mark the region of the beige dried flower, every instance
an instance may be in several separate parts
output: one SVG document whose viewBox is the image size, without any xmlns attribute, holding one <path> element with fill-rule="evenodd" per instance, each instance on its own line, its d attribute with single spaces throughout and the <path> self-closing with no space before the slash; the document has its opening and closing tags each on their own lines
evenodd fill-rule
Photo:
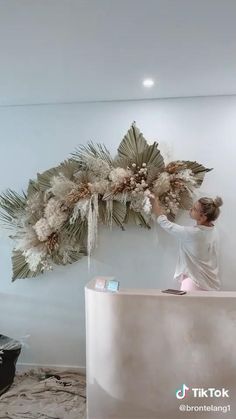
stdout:
<svg viewBox="0 0 236 419">
<path fill-rule="evenodd" d="M 168 173 L 166 172 L 162 172 L 159 176 L 157 180 L 155 182 L 153 186 L 153 191 L 156 196 L 160 196 L 165 193 L 170 189 L 170 177 Z"/>
<path fill-rule="evenodd" d="M 46 241 L 48 237 L 52 234 L 52 230 L 46 219 L 42 217 L 42 218 L 37 221 L 37 222 L 33 227 L 37 234 L 39 240 L 42 241 Z"/>
<path fill-rule="evenodd" d="M 88 188 L 91 193 L 91 194 L 96 193 L 102 195 L 103 195 L 107 192 L 109 184 L 109 181 L 105 180 L 102 180 L 98 182 L 88 183 Z"/>
<path fill-rule="evenodd" d="M 58 175 L 60 176 L 54 176 L 51 181 L 51 187 L 48 191 L 48 192 L 52 192 L 53 195 L 57 198 L 61 200 L 73 189 L 76 187 L 76 184 L 72 181 L 67 178 L 62 174 Z"/>
<path fill-rule="evenodd" d="M 119 184 L 123 183 L 126 178 L 130 178 L 131 174 L 131 172 L 130 171 L 119 167 L 112 170 L 109 175 L 109 178 L 113 183 L 118 185 Z"/>
<path fill-rule="evenodd" d="M 27 263 L 28 263 L 29 268 L 32 272 L 36 272 L 39 264 L 45 259 L 47 252 L 47 250 L 44 244 L 39 244 L 41 245 L 36 246 L 24 251 L 23 254 Z"/>
<path fill-rule="evenodd" d="M 27 200 L 26 211 L 30 213 L 31 214 L 38 214 L 43 212 L 44 204 L 42 197 L 42 193 L 41 192 L 37 192 Z"/>
<path fill-rule="evenodd" d="M 45 208 L 44 215 L 47 220 L 47 221 L 50 226 L 54 231 L 59 229 L 64 223 L 67 219 L 68 213 L 65 206 L 59 201 L 54 198 L 51 198 L 48 202 Z"/>
</svg>

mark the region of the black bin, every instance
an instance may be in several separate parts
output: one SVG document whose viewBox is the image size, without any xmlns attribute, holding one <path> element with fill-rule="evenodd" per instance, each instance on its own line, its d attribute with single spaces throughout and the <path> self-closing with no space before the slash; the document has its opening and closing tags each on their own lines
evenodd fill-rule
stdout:
<svg viewBox="0 0 236 419">
<path fill-rule="evenodd" d="M 21 344 L 17 341 L 6 336 L 0 334 L 0 395 L 8 390 L 12 384 L 15 376 L 16 364 L 18 358 L 21 351 Z"/>
</svg>

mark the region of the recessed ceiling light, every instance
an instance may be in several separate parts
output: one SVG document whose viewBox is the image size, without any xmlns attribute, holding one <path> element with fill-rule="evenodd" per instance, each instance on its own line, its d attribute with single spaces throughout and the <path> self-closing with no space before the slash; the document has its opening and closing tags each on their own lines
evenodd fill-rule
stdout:
<svg viewBox="0 0 236 419">
<path fill-rule="evenodd" d="M 146 87 L 152 87 L 154 85 L 154 81 L 151 79 L 146 79 L 143 81 L 143 85 Z"/>
</svg>

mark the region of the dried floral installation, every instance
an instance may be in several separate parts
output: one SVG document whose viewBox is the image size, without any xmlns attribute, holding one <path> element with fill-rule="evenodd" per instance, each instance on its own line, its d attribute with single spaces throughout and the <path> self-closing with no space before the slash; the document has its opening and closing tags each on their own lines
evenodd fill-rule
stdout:
<svg viewBox="0 0 236 419">
<path fill-rule="evenodd" d="M 37 175 L 37 180 L 30 180 L 27 191 L 21 195 L 9 189 L 0 196 L 0 219 L 5 228 L 11 229 L 10 238 L 14 240 L 14 247 L 12 256 L 13 276 L 13 281 L 17 278 L 35 277 L 46 270 L 51 270 L 54 264 L 61 264 L 65 265 L 77 261 L 84 255 L 90 255 L 97 242 L 98 221 L 110 226 L 114 223 L 124 229 L 124 224 L 132 220 L 138 225 L 150 228 L 151 213 L 150 194 L 157 195 L 166 209 L 169 219 L 174 220 L 177 213 L 180 208 L 187 210 L 191 207 L 193 190 L 202 184 L 205 173 L 211 170 L 196 162 L 188 161 L 173 161 L 166 166 L 156 143 L 149 145 L 134 122 L 120 144 L 117 155 L 113 158 L 110 153 L 104 145 L 90 142 L 87 146 L 79 146 L 69 158 L 58 166 Z"/>
</svg>

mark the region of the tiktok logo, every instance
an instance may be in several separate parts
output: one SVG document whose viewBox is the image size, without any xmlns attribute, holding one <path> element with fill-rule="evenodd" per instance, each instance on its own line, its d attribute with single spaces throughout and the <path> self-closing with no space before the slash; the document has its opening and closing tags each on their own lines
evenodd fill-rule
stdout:
<svg viewBox="0 0 236 419">
<path fill-rule="evenodd" d="M 176 390 L 176 395 L 177 399 L 181 399 L 181 400 L 185 398 L 187 393 L 187 391 L 191 390 L 184 384 L 183 384 L 182 388 L 178 390 Z"/>
</svg>

